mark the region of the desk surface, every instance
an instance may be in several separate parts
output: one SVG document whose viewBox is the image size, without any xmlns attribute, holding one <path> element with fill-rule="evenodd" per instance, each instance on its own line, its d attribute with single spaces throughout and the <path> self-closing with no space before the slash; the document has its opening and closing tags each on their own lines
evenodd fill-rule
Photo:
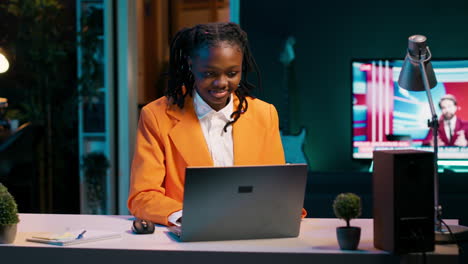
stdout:
<svg viewBox="0 0 468 264">
<path fill-rule="evenodd" d="M 343 251 L 339 249 L 335 231 L 336 227 L 344 225 L 343 220 L 333 219 L 303 219 L 299 237 L 295 238 L 247 240 L 203 242 L 178 242 L 169 233 L 166 227 L 157 225 L 154 234 L 144 235 L 134 235 L 130 229 L 133 217 L 129 216 L 97 215 L 25 214 L 21 214 L 17 237 L 12 245 L 0 245 L 0 256 L 8 256 L 15 261 L 41 258 L 50 255 L 69 259 L 67 263 L 96 263 L 103 261 L 114 263 L 126 263 L 142 258 L 157 259 L 164 261 L 165 257 L 173 263 L 186 263 L 188 259 L 204 261 L 221 261 L 225 263 L 235 263 L 241 261 L 245 263 L 263 261 L 268 259 L 269 263 L 278 263 L 304 259 L 329 263 L 341 263 L 345 258 L 348 262 L 354 258 L 361 263 L 399 263 L 402 256 L 393 256 L 386 252 L 373 248 L 373 224 L 372 219 L 356 219 L 351 221 L 352 225 L 361 227 L 362 231 L 360 245 L 357 251 Z M 76 229 L 94 229 L 121 232 L 122 238 L 87 243 L 62 247 L 24 241 L 25 238 L 40 232 L 54 232 L 59 233 Z M 435 253 L 428 253 L 428 263 L 438 263 L 442 259 L 444 264 L 457 263 L 458 249 L 453 245 L 437 245 Z M 402 257 L 420 261 L 421 255 L 417 254 L 411 254 Z M 79 253 L 92 253 L 94 257 L 87 257 Z M 52 259 L 46 263 L 53 263 Z M 76 254 L 82 255 L 77 258 Z"/>
</svg>

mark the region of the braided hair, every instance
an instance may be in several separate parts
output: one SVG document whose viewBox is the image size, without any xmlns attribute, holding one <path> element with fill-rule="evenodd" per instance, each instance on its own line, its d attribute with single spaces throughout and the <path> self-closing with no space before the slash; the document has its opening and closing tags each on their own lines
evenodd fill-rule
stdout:
<svg viewBox="0 0 468 264">
<path fill-rule="evenodd" d="M 249 48 L 247 34 L 235 23 L 229 22 L 227 23 L 216 23 L 200 24 L 190 28 L 185 28 L 177 32 L 172 41 L 170 47 L 170 56 L 168 78 L 168 86 L 165 94 L 172 102 L 182 109 L 184 106 L 185 97 L 188 95 L 192 96 L 194 87 L 194 78 L 189 67 L 188 59 L 193 56 L 201 48 L 217 46 L 221 42 L 226 42 L 231 45 L 238 45 L 242 51 L 243 56 L 242 69 L 242 78 L 238 87 L 234 93 L 238 97 L 240 102 L 237 108 L 231 115 L 232 120 L 226 123 L 224 130 L 225 132 L 227 127 L 237 121 L 241 114 L 246 112 L 248 108 L 247 96 L 254 97 L 251 92 L 256 86 L 246 80 L 249 72 L 255 72 L 260 87 L 261 83 L 259 70 Z"/>
</svg>

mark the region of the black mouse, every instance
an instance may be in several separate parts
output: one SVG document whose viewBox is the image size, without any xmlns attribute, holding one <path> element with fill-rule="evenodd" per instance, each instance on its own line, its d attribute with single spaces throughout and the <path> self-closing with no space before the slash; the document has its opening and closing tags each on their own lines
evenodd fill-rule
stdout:
<svg viewBox="0 0 468 264">
<path fill-rule="evenodd" d="M 155 227 L 155 226 L 153 222 L 137 218 L 133 221 L 132 230 L 135 234 L 149 234 L 154 233 Z"/>
</svg>

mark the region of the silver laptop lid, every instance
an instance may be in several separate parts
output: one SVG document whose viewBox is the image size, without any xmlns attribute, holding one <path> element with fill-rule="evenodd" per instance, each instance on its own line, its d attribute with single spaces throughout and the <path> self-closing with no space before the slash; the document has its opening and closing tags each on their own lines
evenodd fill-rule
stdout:
<svg viewBox="0 0 468 264">
<path fill-rule="evenodd" d="M 187 167 L 186 173 L 181 241 L 202 241 L 294 237 L 298 236 L 307 178 L 307 164 L 290 164 L 288 165 L 259 166 L 207 167 Z"/>
</svg>

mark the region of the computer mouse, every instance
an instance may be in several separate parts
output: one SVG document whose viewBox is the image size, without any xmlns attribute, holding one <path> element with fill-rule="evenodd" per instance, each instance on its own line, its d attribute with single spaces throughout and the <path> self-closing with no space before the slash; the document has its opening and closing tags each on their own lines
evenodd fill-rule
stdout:
<svg viewBox="0 0 468 264">
<path fill-rule="evenodd" d="M 155 228 L 155 224 L 153 222 L 146 220 L 137 218 L 133 221 L 132 230 L 135 234 L 149 234 L 154 233 Z"/>
</svg>

